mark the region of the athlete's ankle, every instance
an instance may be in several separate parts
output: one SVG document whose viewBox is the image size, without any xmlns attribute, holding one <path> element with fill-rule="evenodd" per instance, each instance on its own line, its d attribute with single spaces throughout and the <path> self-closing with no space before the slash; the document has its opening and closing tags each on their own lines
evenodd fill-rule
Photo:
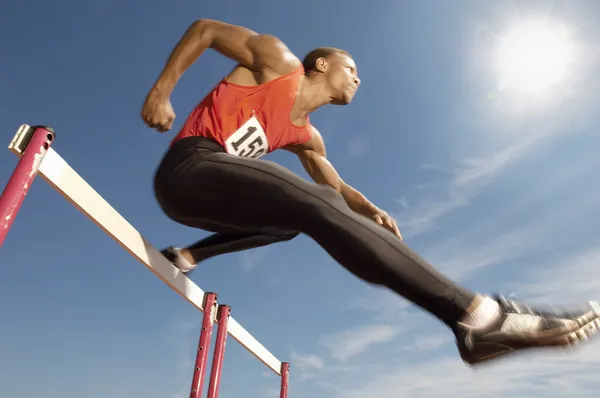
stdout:
<svg viewBox="0 0 600 398">
<path fill-rule="evenodd" d="M 196 265 L 198 261 L 194 256 L 192 252 L 188 249 L 182 249 L 178 251 L 178 253 L 179 255 L 188 262 L 193 265 Z"/>
<path fill-rule="evenodd" d="M 461 323 L 474 328 L 479 328 L 485 326 L 497 318 L 500 312 L 500 307 L 497 301 L 489 297 L 481 295 L 477 295 L 473 301 L 459 321 Z"/>
<path fill-rule="evenodd" d="M 189 260 L 191 256 L 187 250 L 174 247 L 169 248 L 170 255 L 170 259 L 175 266 L 185 273 L 190 271 L 196 267 L 196 263 L 192 260 L 192 261 Z"/>
</svg>

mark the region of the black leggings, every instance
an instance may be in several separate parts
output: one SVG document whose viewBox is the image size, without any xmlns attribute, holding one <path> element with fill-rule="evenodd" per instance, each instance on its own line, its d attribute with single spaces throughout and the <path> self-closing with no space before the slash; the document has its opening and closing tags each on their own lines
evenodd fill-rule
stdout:
<svg viewBox="0 0 600 398">
<path fill-rule="evenodd" d="M 269 245 L 274 243 L 291 240 L 300 234 L 296 231 L 287 231 L 274 228 L 270 229 L 265 229 L 259 232 L 217 232 L 185 248 L 193 255 L 197 262 L 202 261 L 212 257 L 227 253 L 236 252 Z"/>
<path fill-rule="evenodd" d="M 210 255 L 219 254 L 256 247 L 292 238 L 300 232 L 308 235 L 341 265 L 355 275 L 368 283 L 385 286 L 431 313 L 452 327 L 473 301 L 475 294 L 455 284 L 437 271 L 390 232 L 367 218 L 353 212 L 338 193 L 332 188 L 307 181 L 281 166 L 269 161 L 239 157 L 227 154 L 218 143 L 199 137 L 189 137 L 178 141 L 168 150 L 156 172 L 154 190 L 159 204 L 167 216 L 178 223 L 219 233 L 212 237 L 215 250 Z"/>
</svg>

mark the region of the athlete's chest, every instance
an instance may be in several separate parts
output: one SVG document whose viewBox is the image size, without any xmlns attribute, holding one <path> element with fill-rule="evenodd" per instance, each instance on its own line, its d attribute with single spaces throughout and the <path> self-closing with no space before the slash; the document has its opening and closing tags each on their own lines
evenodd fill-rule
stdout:
<svg viewBox="0 0 600 398">
<path fill-rule="evenodd" d="M 285 100 L 280 103 L 269 106 L 244 107 L 237 112 L 235 124 L 229 126 L 229 131 L 225 132 L 224 142 L 226 150 L 230 154 L 244 157 L 259 158 L 276 149 L 295 142 L 304 131 L 305 127 L 294 125 L 290 120 L 291 106 L 286 106 Z"/>
<path fill-rule="evenodd" d="M 298 95 L 297 78 L 293 75 L 276 80 L 265 85 L 243 88 L 230 84 L 222 85 L 215 93 L 215 97 L 212 104 L 214 113 L 219 120 L 218 126 L 221 131 L 222 141 L 228 153 L 238 156 L 257 158 L 283 146 L 292 144 L 305 135 L 304 131 L 308 126 L 301 126 L 308 123 L 308 119 L 298 121 L 299 117 L 296 100 Z"/>
<path fill-rule="evenodd" d="M 268 124 L 265 120 L 260 120 L 255 111 L 253 111 L 240 126 L 231 134 L 226 138 L 224 142 L 227 153 L 237 156 L 254 158 L 258 158 L 268 153 L 273 136 L 272 134 L 267 135 L 267 128 L 263 125 Z M 271 135 L 271 141 L 269 137 Z"/>
</svg>

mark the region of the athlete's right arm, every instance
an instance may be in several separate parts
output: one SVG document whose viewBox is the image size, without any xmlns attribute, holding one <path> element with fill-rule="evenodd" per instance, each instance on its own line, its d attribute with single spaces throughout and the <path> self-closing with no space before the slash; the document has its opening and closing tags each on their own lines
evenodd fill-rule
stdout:
<svg viewBox="0 0 600 398">
<path fill-rule="evenodd" d="M 200 56 L 206 49 L 211 48 L 236 61 L 240 65 L 269 80 L 291 72 L 301 64 L 300 60 L 294 56 L 284 43 L 274 36 L 259 34 L 247 28 L 209 19 L 201 19 L 192 23 L 171 53 L 159 77 L 146 97 L 141 113 L 142 118 L 147 125 L 161 132 L 169 131 L 172 127 L 176 116 L 170 101 L 170 96 L 180 78 L 184 73 Z"/>
<path fill-rule="evenodd" d="M 211 48 L 239 63 L 242 66 L 260 74 L 269 73 L 280 75 L 287 74 L 294 68 L 299 66 L 299 61 L 281 40 L 271 35 L 259 34 L 247 28 L 219 21 L 208 19 L 200 19 L 191 24 L 170 55 L 155 85 L 159 90 L 170 94 L 183 74 L 203 53 L 206 49 Z"/>
</svg>

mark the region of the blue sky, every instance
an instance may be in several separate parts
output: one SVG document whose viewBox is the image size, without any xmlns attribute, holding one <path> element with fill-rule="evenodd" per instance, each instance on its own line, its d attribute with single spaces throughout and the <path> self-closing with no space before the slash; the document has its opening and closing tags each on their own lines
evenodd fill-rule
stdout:
<svg viewBox="0 0 600 398">
<path fill-rule="evenodd" d="M 321 108 L 311 119 L 324 135 L 330 158 L 344 179 L 397 218 L 407 244 L 453 278 L 477 291 L 511 293 L 537 302 L 567 304 L 600 297 L 597 265 L 600 261 L 600 188 L 594 176 L 600 165 L 598 131 L 600 6 L 590 1 L 464 1 L 292 2 L 217 2 L 115 1 L 93 2 L 24 0 L 5 4 L 1 26 L 0 129 L 6 146 L 20 124 L 48 124 L 58 132 L 53 148 L 109 202 L 157 247 L 188 244 L 207 234 L 169 221 L 154 202 L 151 186 L 153 171 L 175 131 L 162 135 L 145 127 L 138 114 L 145 96 L 176 41 L 195 18 L 215 18 L 281 37 L 299 57 L 316 46 L 337 46 L 352 52 L 363 84 L 351 106 Z M 201 316 L 39 178 L 33 186 L 2 249 L 0 287 L 0 397 L 25 398 L 41 396 L 178 398 L 188 394 Z M 310 240 L 302 235 L 292 241 L 257 250 L 220 257 L 204 263 L 191 278 L 205 290 L 219 292 L 220 302 L 232 305 L 232 315 L 280 359 L 292 361 L 290 397 L 318 396 L 379 398 L 461 396 L 467 398 L 505 396 L 558 397 L 568 388 L 572 397 L 595 397 L 599 389 L 600 343 L 572 353 L 539 353 L 474 371 L 462 365 L 448 331 L 434 319 L 386 290 L 367 286 L 340 267 Z M 495 54 L 501 37 L 515 22 L 533 17 L 566 24 L 577 50 L 563 80 L 548 93 L 528 96 L 500 87 Z M 234 341 L 227 345 L 221 397 L 276 397 L 279 381 Z M 195 104 L 234 64 L 210 50 L 184 76 L 173 95 L 177 130 Z M 6 150 L 0 156 L 0 183 L 4 186 L 18 159 Z M 277 152 L 267 157 L 306 177 L 294 156 Z"/>
</svg>

